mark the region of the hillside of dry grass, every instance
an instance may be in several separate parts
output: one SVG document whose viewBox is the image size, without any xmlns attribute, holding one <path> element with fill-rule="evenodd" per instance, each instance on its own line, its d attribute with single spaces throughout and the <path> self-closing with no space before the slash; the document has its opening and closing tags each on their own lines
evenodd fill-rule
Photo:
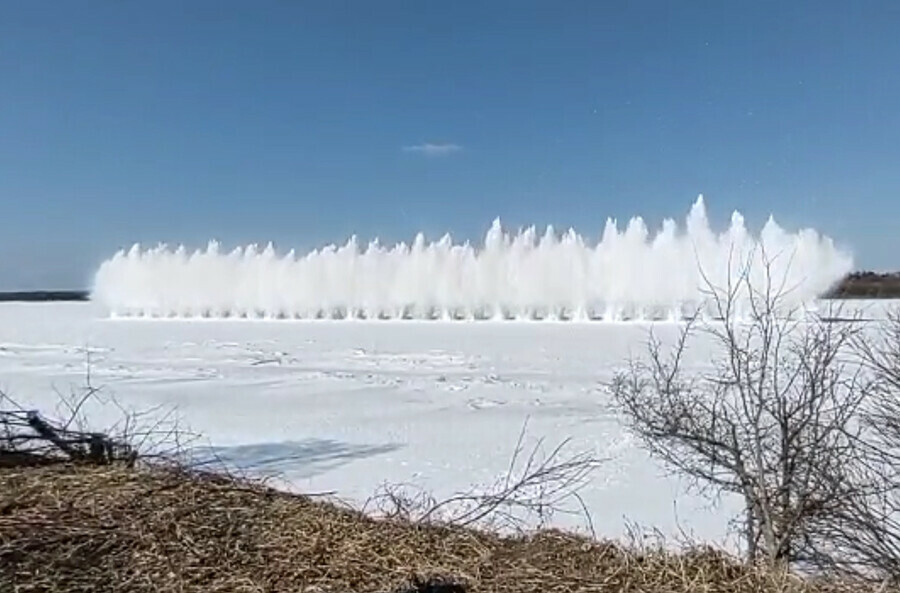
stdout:
<svg viewBox="0 0 900 593">
<path fill-rule="evenodd" d="M 422 585 L 420 591 L 543 592 L 791 592 L 862 591 L 862 587 L 807 583 L 797 577 L 747 566 L 714 551 L 687 551 L 679 554 L 635 550 L 552 531 L 511 539 L 473 530 L 373 519 L 335 504 L 273 490 L 239 480 L 157 467 L 93 466 L 57 463 L 32 467 L 0 467 L 0 591 L 34 592 L 81 591 L 151 591 L 155 593 L 202 591 L 306 591 L 369 592 L 416 591 L 415 582 L 432 580 L 432 589 Z M 460 587 L 436 587 L 440 579 L 459 583 Z"/>
</svg>

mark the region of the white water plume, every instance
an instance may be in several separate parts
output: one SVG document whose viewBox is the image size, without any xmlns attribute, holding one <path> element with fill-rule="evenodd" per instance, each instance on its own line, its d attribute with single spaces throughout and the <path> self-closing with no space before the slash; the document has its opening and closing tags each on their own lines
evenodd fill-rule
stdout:
<svg viewBox="0 0 900 593">
<path fill-rule="evenodd" d="M 97 271 L 92 296 L 115 316 L 168 317 L 431 319 L 678 319 L 705 306 L 706 287 L 722 287 L 747 269 L 753 286 L 763 286 L 768 261 L 770 276 L 789 289 L 786 299 L 795 304 L 810 303 L 851 270 L 852 258 L 814 230 L 785 231 L 770 218 L 756 237 L 747 232 L 742 215 L 734 212 L 729 229 L 717 235 L 710 228 L 701 195 L 691 209 L 683 229 L 670 219 L 652 236 L 641 218 L 632 218 L 623 232 L 609 219 L 599 241 L 592 243 L 572 230 L 558 236 L 550 227 L 540 237 L 534 227 L 510 235 L 495 221 L 481 246 L 454 244 L 449 235 L 428 244 L 420 233 L 412 243 L 385 247 L 374 241 L 362 249 L 354 236 L 343 247 L 329 246 L 300 256 L 293 251 L 279 256 L 271 245 L 261 250 L 254 245 L 224 253 L 214 241 L 204 250 L 189 252 L 183 247 L 172 250 L 164 245 L 144 250 L 138 244 L 104 262 Z"/>
</svg>

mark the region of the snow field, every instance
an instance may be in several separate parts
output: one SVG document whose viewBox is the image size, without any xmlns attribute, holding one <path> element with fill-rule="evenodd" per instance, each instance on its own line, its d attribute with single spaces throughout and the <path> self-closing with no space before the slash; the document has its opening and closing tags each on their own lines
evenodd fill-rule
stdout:
<svg viewBox="0 0 900 593">
<path fill-rule="evenodd" d="M 570 452 L 589 451 L 606 459 L 582 494 L 599 534 L 621 536 L 628 520 L 657 528 L 672 536 L 684 529 L 706 540 L 723 541 L 734 501 L 725 500 L 715 508 L 685 492 L 678 479 L 667 475 L 625 433 L 610 406 L 604 384 L 629 356 L 642 354 L 649 330 L 669 344 L 679 332 L 679 323 L 536 323 L 278 322 L 110 320 L 96 303 L 0 304 L 0 388 L 24 405 L 52 413 L 60 393 L 82 388 L 89 359 L 92 384 L 131 410 L 175 411 L 183 429 L 203 435 L 195 446 L 215 446 L 221 458 L 255 475 L 274 475 L 282 487 L 306 491 L 331 491 L 360 505 L 385 483 L 409 483 L 443 497 L 474 486 L 491 484 L 507 470 L 518 436 L 527 420 L 526 449 L 542 437 L 549 448 L 570 437 Z M 122 419 L 118 407 L 95 402 L 88 414 L 99 426 Z M 697 343 L 688 352 L 688 363 L 693 370 L 708 366 L 712 351 Z M 876 320 L 889 303 L 851 303 Z M 584 527 L 581 517 L 558 514 L 553 523 L 565 527 Z"/>
</svg>

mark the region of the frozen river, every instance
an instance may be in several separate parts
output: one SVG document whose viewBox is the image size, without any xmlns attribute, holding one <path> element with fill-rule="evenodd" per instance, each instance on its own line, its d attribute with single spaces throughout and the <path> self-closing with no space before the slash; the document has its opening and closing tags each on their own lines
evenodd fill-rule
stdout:
<svg viewBox="0 0 900 593">
<path fill-rule="evenodd" d="M 623 532 L 627 522 L 656 526 L 669 535 L 683 529 L 700 537 L 722 540 L 729 508 L 715 508 L 684 492 L 677 479 L 667 477 L 632 441 L 611 410 L 604 384 L 630 355 L 642 355 L 650 325 L 625 323 L 366 321 L 112 320 L 90 303 L 38 304 L 0 304 L 0 388 L 23 405 L 51 413 L 58 400 L 55 391 L 78 391 L 84 384 L 89 359 L 93 385 L 133 410 L 174 410 L 184 427 L 203 436 L 200 442 L 221 447 L 222 455 L 255 474 L 276 475 L 281 485 L 303 491 L 336 491 L 341 497 L 361 504 L 383 483 L 411 483 L 441 495 L 494 482 L 507 468 L 519 434 L 527 420 L 527 446 L 543 437 L 549 446 L 571 437 L 570 451 L 589 451 L 606 459 L 582 494 L 599 533 L 615 537 Z M 101 426 L 121 416 L 114 407 L 98 405 L 90 412 Z M 690 350 L 690 366 L 708 365 L 710 351 L 702 347 Z M 653 331 L 665 341 L 676 336 L 679 325 L 660 322 Z M 860 303 L 869 316 L 882 316 L 885 303 Z M 558 524 L 573 527 L 583 523 L 579 517 L 558 515 Z"/>
</svg>

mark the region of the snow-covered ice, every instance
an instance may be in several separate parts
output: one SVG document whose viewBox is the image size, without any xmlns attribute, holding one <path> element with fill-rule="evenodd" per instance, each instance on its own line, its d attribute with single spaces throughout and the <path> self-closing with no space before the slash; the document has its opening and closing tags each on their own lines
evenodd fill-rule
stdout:
<svg viewBox="0 0 900 593">
<path fill-rule="evenodd" d="M 603 383 L 630 354 L 641 354 L 650 325 L 629 323 L 556 323 L 192 320 L 111 320 L 98 304 L 0 304 L 0 387 L 25 405 L 51 411 L 58 401 L 54 389 L 65 392 L 83 385 L 89 351 L 92 382 L 133 410 L 176 408 L 183 421 L 209 443 L 223 448 L 223 456 L 257 473 L 281 475 L 282 485 L 306 491 L 336 491 L 340 496 L 360 503 L 384 482 L 418 484 L 439 496 L 493 481 L 504 471 L 526 418 L 529 439 L 545 438 L 550 445 L 571 437 L 572 451 L 589 450 L 608 458 L 583 494 L 600 534 L 620 535 L 627 520 L 658 527 L 670 535 L 682 528 L 719 541 L 725 534 L 729 500 L 719 509 L 684 493 L 676 479 L 668 477 L 632 442 L 610 410 Z M 119 418 L 119 411 L 108 407 L 91 411 L 100 425 Z M 653 331 L 664 340 L 672 340 L 679 325 L 660 322 Z M 708 365 L 709 350 L 691 348 L 689 364 Z M 871 317 L 881 315 L 885 303 L 863 304 Z M 560 515 L 560 525 L 576 526 L 579 518 Z"/>
</svg>

